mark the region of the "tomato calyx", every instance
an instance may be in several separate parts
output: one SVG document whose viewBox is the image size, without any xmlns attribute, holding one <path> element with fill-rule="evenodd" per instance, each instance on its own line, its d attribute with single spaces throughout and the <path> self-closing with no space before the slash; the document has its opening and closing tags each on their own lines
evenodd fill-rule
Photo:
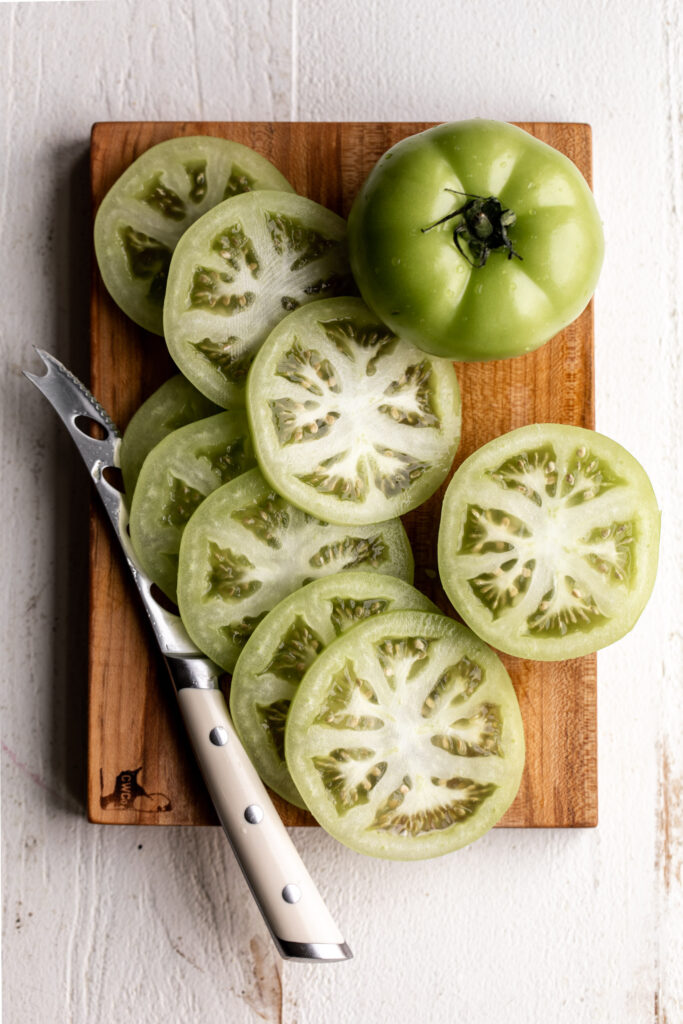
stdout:
<svg viewBox="0 0 683 1024">
<path fill-rule="evenodd" d="M 463 219 L 454 229 L 453 240 L 460 254 L 475 268 L 480 268 L 485 265 L 491 252 L 506 249 L 509 260 L 514 256 L 522 261 L 522 256 L 514 250 L 512 243 L 506 231 L 516 223 L 516 214 L 512 210 L 504 208 L 499 199 L 493 196 L 484 197 L 447 188 L 454 195 L 467 197 L 469 201 L 459 208 L 420 230 L 424 233 L 459 216 Z M 473 259 L 464 251 L 461 245 L 461 238 L 466 242 Z"/>
</svg>

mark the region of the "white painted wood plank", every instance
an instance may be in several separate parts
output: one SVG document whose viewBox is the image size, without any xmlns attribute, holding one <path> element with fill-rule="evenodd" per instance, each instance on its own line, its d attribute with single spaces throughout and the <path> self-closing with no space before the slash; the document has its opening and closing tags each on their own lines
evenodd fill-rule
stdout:
<svg viewBox="0 0 683 1024">
<path fill-rule="evenodd" d="M 312 0 L 298 0 L 298 106 L 301 119 L 454 119 L 477 116 L 514 120 L 580 120 L 593 125 L 596 196 L 606 227 L 607 257 L 596 300 L 597 426 L 632 450 L 650 472 L 664 512 L 662 568 L 653 599 L 632 635 L 599 656 L 599 753 L 600 827 L 588 833 L 497 833 L 447 860 L 414 867 L 360 863 L 319 836 L 303 836 L 303 849 L 313 864 L 327 862 L 329 878 L 349 879 L 362 911 L 346 910 L 356 930 L 346 928 L 360 955 L 354 963 L 314 981 L 311 969 L 285 968 L 286 1020 L 314 1024 L 334 1005 L 339 1021 L 434 1019 L 438 1010 L 473 1020 L 501 1018 L 525 1024 L 596 1021 L 628 1024 L 681 1019 L 681 870 L 683 830 L 680 736 L 683 720 L 680 616 L 683 568 L 676 542 L 682 529 L 680 479 L 683 404 L 681 367 L 680 20 L 674 4 L 621 5 L 618 19 L 611 5 L 482 2 L 457 6 L 436 0 L 417 6 L 408 2 L 318 5 Z M 354 898 L 346 891 L 339 905 L 347 908 Z M 662 225 L 662 235 L 636 225 Z"/>
<path fill-rule="evenodd" d="M 38 368 L 31 344 L 50 349 L 86 378 L 88 365 L 89 213 L 87 154 L 91 122 L 106 119 L 287 118 L 290 98 L 290 5 L 277 0 L 239 7 L 215 1 L 199 5 L 147 3 L 0 5 L 0 37 L 8 83 L 0 96 L 3 137 L 0 200 L 3 229 L 0 406 L 3 469 L 2 590 L 3 893 L 5 898 L 4 1013 L 15 1024 L 37 1020 L 97 1024 L 228 1019 L 247 1022 L 279 1019 L 281 968 L 222 833 L 211 828 L 194 831 L 97 828 L 84 821 L 84 794 L 87 579 L 87 478 L 52 412 L 20 375 L 20 367 Z"/>
<path fill-rule="evenodd" d="M 683 633 L 681 609 L 683 605 L 683 559 L 678 548 L 682 522 L 683 495 L 681 427 L 683 418 L 683 243 L 680 232 L 683 221 L 683 28 L 680 4 L 666 0 L 663 11 L 664 61 L 663 101 L 665 114 L 659 127 L 665 161 L 665 200 L 662 213 L 667 226 L 663 257 L 656 262 L 663 304 L 668 314 L 668 332 L 656 338 L 663 365 L 659 378 L 667 396 L 663 407 L 659 406 L 661 390 L 656 389 L 658 416 L 650 429 L 658 431 L 663 444 L 661 487 L 665 488 L 669 515 L 664 518 L 659 588 L 668 613 L 661 625 L 661 654 L 657 673 L 659 725 L 657 744 L 658 765 L 655 939 L 657 973 L 656 1024 L 683 1020 L 683 826 L 683 686 Z"/>
</svg>

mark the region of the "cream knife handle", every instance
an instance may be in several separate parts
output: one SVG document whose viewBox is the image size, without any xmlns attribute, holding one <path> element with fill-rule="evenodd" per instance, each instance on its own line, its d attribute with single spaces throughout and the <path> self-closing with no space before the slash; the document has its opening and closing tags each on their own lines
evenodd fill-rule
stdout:
<svg viewBox="0 0 683 1024">
<path fill-rule="evenodd" d="M 307 871 L 265 789 L 238 738 L 230 719 L 224 696 L 220 690 L 185 687 L 177 691 L 181 712 L 207 787 L 224 830 L 281 955 L 286 959 L 331 961 L 350 959 L 352 954 Z"/>
</svg>

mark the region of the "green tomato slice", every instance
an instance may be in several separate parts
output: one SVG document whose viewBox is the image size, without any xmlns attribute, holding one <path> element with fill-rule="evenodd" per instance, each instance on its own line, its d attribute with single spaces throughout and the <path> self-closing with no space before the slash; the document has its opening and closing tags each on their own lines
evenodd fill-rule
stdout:
<svg viewBox="0 0 683 1024">
<path fill-rule="evenodd" d="M 316 578 L 351 569 L 367 569 L 412 580 L 413 558 L 405 532 L 399 520 L 350 528 L 323 523 L 297 509 L 273 491 L 258 470 L 252 470 L 215 491 L 200 506 L 187 524 L 180 545 L 178 580 L 178 601 L 181 617 L 192 640 L 205 654 L 231 673 L 240 651 L 260 620 L 287 595 Z"/>
<path fill-rule="evenodd" d="M 214 137 L 192 136 L 167 140 L 148 149 L 118 178 L 101 203 L 95 221 L 94 237 L 96 257 L 104 283 L 111 296 L 124 312 L 142 327 L 156 334 L 163 334 L 162 313 L 168 271 L 174 249 L 183 232 L 196 220 L 217 204 L 232 196 L 262 188 L 293 191 L 288 182 L 266 158 L 241 144 Z"/>
<path fill-rule="evenodd" d="M 187 424 L 219 412 L 220 408 L 205 397 L 182 375 L 178 374 L 163 383 L 136 411 L 125 430 L 120 447 L 120 466 L 123 478 L 126 498 L 130 504 L 143 462 L 154 446 L 175 430 Z"/>
<path fill-rule="evenodd" d="M 219 405 L 243 404 L 247 372 L 257 350 L 276 324 L 289 312 L 316 298 L 350 293 L 354 288 L 347 260 L 345 220 L 305 197 L 279 192 L 263 191 L 236 197 L 214 208 L 187 232 L 177 247 L 171 264 L 164 313 L 164 331 L 170 354 L 184 374 L 204 393 Z"/>
<path fill-rule="evenodd" d="M 514 125 L 478 119 L 438 126 L 400 141 L 380 158 L 361 189 L 349 215 L 350 263 L 363 298 L 390 328 L 428 352 L 458 360 L 489 360 L 519 355 L 537 348 L 575 319 L 586 306 L 597 284 L 605 248 L 600 218 L 590 188 L 576 166 L 561 153 Z M 499 203 L 498 218 L 487 216 L 482 205 L 491 197 Z M 513 251 L 501 242 L 506 234 Z"/>
<path fill-rule="evenodd" d="M 517 794 L 524 763 L 524 735 L 519 706 L 510 678 L 496 654 L 463 626 L 444 616 L 416 611 L 394 611 L 365 621 L 327 647 L 307 671 L 290 706 L 285 738 L 286 761 L 294 783 L 319 823 L 338 840 L 362 854 L 402 860 L 421 859 L 445 854 L 478 839 L 501 818 Z"/>
<path fill-rule="evenodd" d="M 129 521 L 131 541 L 143 569 L 168 597 L 175 601 L 180 541 L 187 522 L 206 496 L 255 465 L 250 435 L 244 411 L 238 410 L 231 412 L 223 412 L 180 428 L 165 438 L 151 450 L 142 467 L 132 502 Z"/>
<path fill-rule="evenodd" d="M 301 807 L 305 805 L 289 775 L 284 756 L 285 721 L 291 701 L 303 676 L 321 652 L 336 638 L 369 617 L 397 609 L 437 610 L 431 601 L 407 583 L 394 577 L 372 572 L 350 571 L 317 580 L 296 591 L 278 604 L 257 627 L 241 653 L 234 670 L 230 692 L 230 709 L 232 720 L 249 756 L 264 782 L 282 797 Z"/>
<path fill-rule="evenodd" d="M 337 298 L 315 302 L 288 315 L 271 333 L 252 364 L 247 387 L 247 408 L 260 470 L 278 492 L 312 515 L 336 523 L 369 523 L 394 518 L 422 504 L 441 484 L 450 470 L 460 436 L 460 399 L 457 379 L 451 362 L 426 355 L 390 331 L 358 298 Z"/>
<path fill-rule="evenodd" d="M 591 430 L 559 424 L 534 424 L 505 434 L 480 448 L 458 468 L 444 498 L 438 545 L 439 569 L 443 586 L 459 614 L 478 635 L 498 649 L 523 658 L 550 661 L 572 658 L 593 652 L 619 639 L 633 627 L 651 594 L 657 568 L 660 515 L 650 481 L 640 464 L 616 442 Z"/>
</svg>

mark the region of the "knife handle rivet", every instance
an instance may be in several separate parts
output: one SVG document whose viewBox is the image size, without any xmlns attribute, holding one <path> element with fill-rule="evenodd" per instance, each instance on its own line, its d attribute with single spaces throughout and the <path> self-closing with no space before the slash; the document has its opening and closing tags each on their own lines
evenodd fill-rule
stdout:
<svg viewBox="0 0 683 1024">
<path fill-rule="evenodd" d="M 301 898 L 301 890 L 297 885 L 290 883 L 282 889 L 282 897 L 285 902 L 292 904 L 298 902 Z"/>
<path fill-rule="evenodd" d="M 211 743 L 217 746 L 225 745 L 228 741 L 228 734 L 226 729 L 221 726 L 216 726 L 210 731 L 209 736 Z"/>
<path fill-rule="evenodd" d="M 257 824 L 261 822 L 263 818 L 263 809 L 257 804 L 251 804 L 245 809 L 244 814 L 245 820 L 251 824 Z"/>
</svg>

